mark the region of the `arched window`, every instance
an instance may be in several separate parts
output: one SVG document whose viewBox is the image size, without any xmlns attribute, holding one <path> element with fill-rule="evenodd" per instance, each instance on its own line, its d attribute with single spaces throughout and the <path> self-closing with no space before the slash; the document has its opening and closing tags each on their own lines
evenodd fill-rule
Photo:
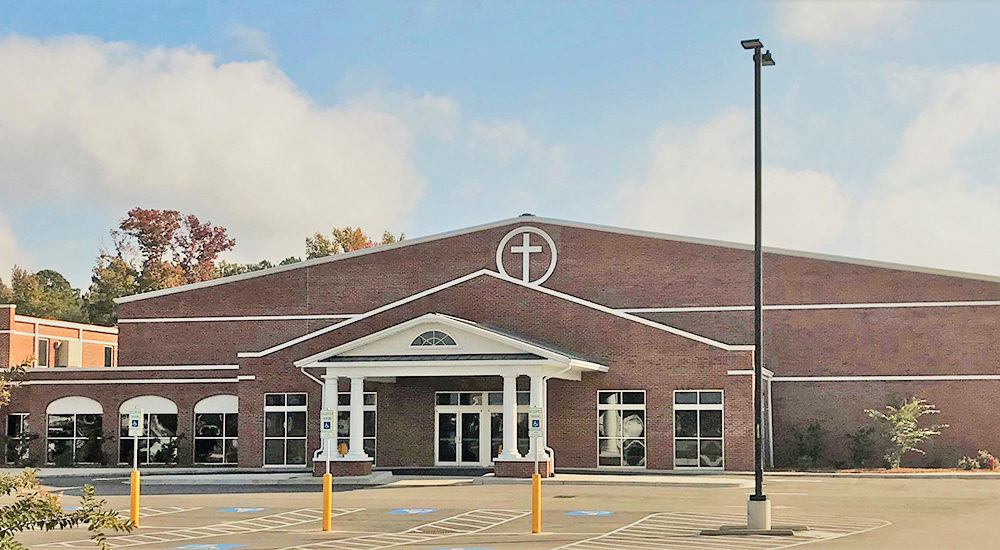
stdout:
<svg viewBox="0 0 1000 550">
<path fill-rule="evenodd" d="M 454 339 L 449 335 L 440 331 L 433 330 L 422 333 L 411 342 L 411 346 L 453 346 L 457 345 Z"/>
<path fill-rule="evenodd" d="M 133 446 L 136 438 L 128 437 L 128 422 L 129 412 L 135 409 L 143 410 L 143 435 L 138 438 L 139 462 L 145 464 L 177 464 L 177 454 L 178 409 L 174 402 L 164 397 L 149 395 L 126 400 L 119 407 L 120 418 L 119 463 L 131 463 L 133 459 Z"/>
<path fill-rule="evenodd" d="M 52 401 L 46 408 L 46 463 L 61 466 L 82 463 L 97 463 L 101 461 L 102 419 L 103 409 L 100 403 L 90 398 L 79 396 L 68 396 Z"/>
<path fill-rule="evenodd" d="M 194 463 L 227 464 L 234 464 L 238 462 L 238 397 L 234 395 L 216 395 L 200 400 L 194 407 L 195 418 L 194 431 Z"/>
</svg>

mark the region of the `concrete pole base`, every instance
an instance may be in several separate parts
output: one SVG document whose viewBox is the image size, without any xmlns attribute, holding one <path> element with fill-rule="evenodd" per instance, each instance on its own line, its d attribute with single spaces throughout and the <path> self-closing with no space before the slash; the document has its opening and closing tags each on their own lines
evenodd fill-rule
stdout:
<svg viewBox="0 0 1000 550">
<path fill-rule="evenodd" d="M 747 506 L 747 528 L 754 530 L 767 531 L 772 528 L 771 519 L 771 504 L 769 500 L 755 500 L 751 497 Z"/>
</svg>

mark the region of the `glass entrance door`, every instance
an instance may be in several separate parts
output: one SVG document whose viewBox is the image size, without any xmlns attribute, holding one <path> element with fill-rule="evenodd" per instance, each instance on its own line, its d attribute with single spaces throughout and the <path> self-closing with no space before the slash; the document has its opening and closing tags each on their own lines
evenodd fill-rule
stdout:
<svg viewBox="0 0 1000 550">
<path fill-rule="evenodd" d="M 481 433 L 481 411 L 455 412 L 444 412 L 438 411 L 437 416 L 437 463 L 442 464 L 467 465 L 481 465 L 490 460 L 482 458 Z"/>
</svg>

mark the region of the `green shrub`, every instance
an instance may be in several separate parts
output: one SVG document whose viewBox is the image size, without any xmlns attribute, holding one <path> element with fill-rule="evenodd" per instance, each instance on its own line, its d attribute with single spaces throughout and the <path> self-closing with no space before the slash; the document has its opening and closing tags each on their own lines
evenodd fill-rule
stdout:
<svg viewBox="0 0 1000 550">
<path fill-rule="evenodd" d="M 963 456 L 958 462 L 958 467 L 967 470 L 981 470 L 979 469 L 996 470 L 998 467 L 998 460 L 992 454 L 985 450 L 979 450 L 976 457 Z"/>
<path fill-rule="evenodd" d="M 864 468 L 870 466 L 875 450 L 875 429 L 872 427 L 860 427 L 855 432 L 846 434 L 849 441 L 850 461 L 851 466 L 857 468 Z"/>
<path fill-rule="evenodd" d="M 889 448 L 884 457 L 889 468 L 899 468 L 903 455 L 910 451 L 922 454 L 926 454 L 919 446 L 933 436 L 941 434 L 940 430 L 948 425 L 935 425 L 923 428 L 918 425 L 921 417 L 925 415 L 941 413 L 938 409 L 924 400 L 912 398 L 898 406 L 886 405 L 886 412 L 869 409 L 865 410 L 866 414 L 881 424 L 889 436 Z"/>
<path fill-rule="evenodd" d="M 816 467 L 822 458 L 825 450 L 825 437 L 826 433 L 819 422 L 814 421 L 807 426 L 804 430 L 794 429 L 792 433 L 795 444 L 796 454 L 795 464 L 797 468 L 807 470 Z"/>
</svg>

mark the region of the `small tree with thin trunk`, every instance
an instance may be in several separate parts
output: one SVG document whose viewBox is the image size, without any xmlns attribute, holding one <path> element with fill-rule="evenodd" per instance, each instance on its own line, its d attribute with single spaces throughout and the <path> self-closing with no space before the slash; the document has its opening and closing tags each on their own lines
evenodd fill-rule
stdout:
<svg viewBox="0 0 1000 550">
<path fill-rule="evenodd" d="M 79 507 L 72 511 L 63 511 L 60 499 L 61 495 L 53 495 L 41 486 L 33 470 L 28 469 L 18 474 L 0 474 L 0 496 L 4 497 L 5 503 L 0 509 L 0 549 L 28 550 L 14 538 L 23 531 L 64 529 L 80 526 L 86 526 L 95 545 L 102 550 L 109 550 L 105 530 L 131 532 L 134 526 L 131 521 L 119 515 L 117 511 L 106 508 L 106 502 L 96 498 L 93 485 L 85 485 Z M 30 365 L 30 360 L 0 371 L 0 408 L 9 403 L 11 390 L 17 387 L 17 380 Z"/>
<path fill-rule="evenodd" d="M 930 438 L 940 434 L 942 429 L 949 426 L 945 424 L 923 427 L 919 426 L 920 417 L 932 414 L 939 414 L 940 410 L 923 400 L 914 397 L 898 406 L 887 405 L 885 412 L 869 409 L 864 410 L 866 414 L 884 426 L 890 437 L 890 447 L 884 457 L 890 468 L 899 468 L 903 455 L 910 451 L 922 454 L 926 454 L 919 446 Z"/>
</svg>

